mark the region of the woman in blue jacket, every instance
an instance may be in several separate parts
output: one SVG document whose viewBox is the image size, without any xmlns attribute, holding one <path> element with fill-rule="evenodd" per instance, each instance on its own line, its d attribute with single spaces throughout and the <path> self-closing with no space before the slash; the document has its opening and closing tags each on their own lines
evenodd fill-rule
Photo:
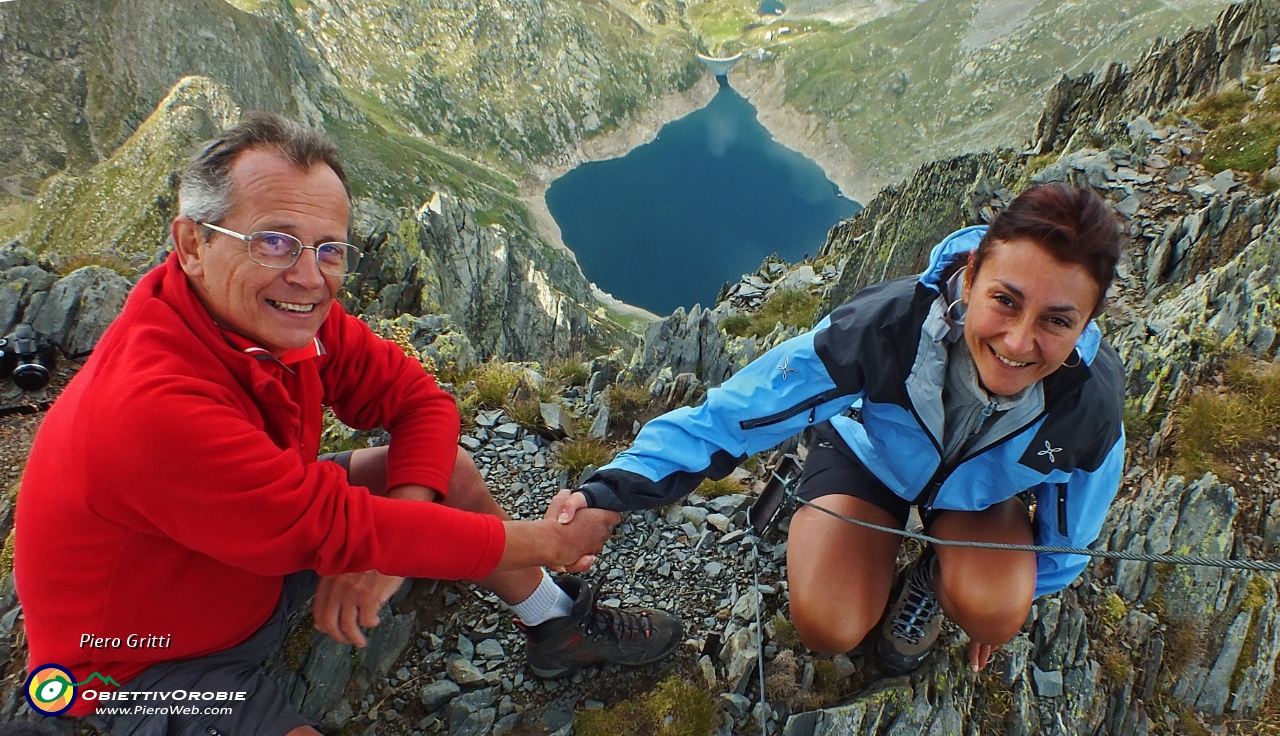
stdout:
<svg viewBox="0 0 1280 736">
<path fill-rule="evenodd" d="M 586 505 L 621 511 L 667 505 L 689 493 L 705 478 L 722 478 L 747 457 L 812 426 L 818 439 L 807 457 L 799 495 L 835 512 L 884 526 L 904 528 L 911 506 L 917 506 L 929 534 L 943 539 L 1085 547 L 1095 540 L 1119 485 L 1123 460 L 1122 416 L 1124 385 L 1122 366 L 1092 320 L 1100 313 L 1121 251 L 1120 227 L 1108 204 L 1091 191 L 1051 184 L 1027 190 L 987 227 L 970 227 L 951 234 L 933 249 L 925 273 L 870 286 L 836 309 L 810 332 L 776 347 L 709 392 L 704 405 L 673 411 L 646 424 L 634 443 L 565 500 L 562 521 Z M 801 639 L 814 651 L 837 653 L 856 647 L 883 617 L 878 653 L 882 667 L 897 673 L 918 667 L 938 634 L 944 613 L 970 636 L 970 666 L 984 668 L 993 648 L 1013 638 L 1026 619 L 1034 597 L 1059 591 L 1079 575 L 1087 557 L 937 546 L 904 571 L 898 594 L 888 609 L 901 537 L 849 524 L 804 506 L 792 518 L 787 551 L 790 611 Z M 1034 519 L 1027 501 L 1036 498 Z"/>
</svg>

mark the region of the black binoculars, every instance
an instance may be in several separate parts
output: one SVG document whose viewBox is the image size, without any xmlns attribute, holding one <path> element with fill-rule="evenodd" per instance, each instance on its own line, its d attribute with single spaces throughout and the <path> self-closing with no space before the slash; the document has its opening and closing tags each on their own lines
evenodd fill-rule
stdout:
<svg viewBox="0 0 1280 736">
<path fill-rule="evenodd" d="M 25 391 L 34 391 L 44 388 L 49 382 L 57 360 L 54 343 L 48 338 L 36 332 L 30 324 L 23 323 L 17 326 L 11 334 L 0 339 L 0 378 L 11 378 L 18 387 Z"/>
</svg>

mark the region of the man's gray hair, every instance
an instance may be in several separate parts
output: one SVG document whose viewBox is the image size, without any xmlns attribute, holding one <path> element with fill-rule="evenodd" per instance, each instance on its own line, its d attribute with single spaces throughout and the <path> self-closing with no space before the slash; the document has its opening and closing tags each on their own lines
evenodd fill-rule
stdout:
<svg viewBox="0 0 1280 736">
<path fill-rule="evenodd" d="M 179 194 L 179 214 L 198 222 L 217 222 L 225 217 L 231 206 L 231 167 L 238 154 L 252 148 L 264 148 L 277 153 L 301 170 L 307 171 L 320 162 L 328 165 L 340 179 L 350 201 L 351 190 L 335 146 L 323 132 L 308 128 L 277 114 L 263 111 L 249 111 L 238 124 L 224 131 L 216 138 L 203 144 L 189 161 L 182 173 Z"/>
</svg>

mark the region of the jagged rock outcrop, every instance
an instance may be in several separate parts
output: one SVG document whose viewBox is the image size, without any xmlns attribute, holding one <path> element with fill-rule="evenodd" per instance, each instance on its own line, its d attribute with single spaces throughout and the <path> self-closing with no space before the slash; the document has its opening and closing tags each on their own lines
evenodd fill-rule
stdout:
<svg viewBox="0 0 1280 736">
<path fill-rule="evenodd" d="M 1156 111 L 1177 109 L 1218 90 L 1224 84 L 1238 79 L 1245 70 L 1258 68 L 1271 60 L 1271 49 L 1280 39 L 1280 6 L 1272 0 L 1250 0 L 1227 7 L 1212 27 L 1191 31 L 1173 43 L 1158 43 L 1139 61 L 1131 67 L 1115 62 L 1099 75 L 1089 73 L 1073 78 L 1064 77 L 1046 96 L 1045 109 L 1036 126 L 1031 151 L 1042 154 L 1069 147 L 1071 139 L 1087 141 L 1092 136 L 1117 136 L 1117 124 Z"/>
<path fill-rule="evenodd" d="M 177 174 L 198 144 L 239 120 L 240 109 L 224 85 L 205 77 L 193 76 L 180 79 L 137 130 L 105 160 L 80 174 L 62 173 L 51 178 L 36 203 L 36 210 L 24 242 L 32 251 L 59 259 L 89 258 L 118 263 L 125 272 L 136 271 L 168 246 L 168 224 L 177 213 Z"/>
<path fill-rule="evenodd" d="M 56 3 L 13 3 L 0 10 L 0 92 L 10 103 L 0 115 L 0 161 L 10 193 L 31 196 L 47 176 L 62 169 L 76 174 L 104 160 L 129 139 L 180 79 L 192 75 L 205 76 L 231 87 L 235 98 L 250 108 L 278 110 L 315 124 L 326 114 L 360 122 L 361 115 L 337 90 L 336 80 L 305 52 L 291 27 L 242 12 L 220 0 L 172 3 L 161 0 L 111 3 L 72 0 Z"/>
<path fill-rule="evenodd" d="M 439 194 L 414 212 L 392 213 L 365 201 L 360 229 L 371 233 L 364 240 L 365 257 L 346 284 L 353 312 L 392 319 L 398 315 L 450 314 L 482 354 L 525 359 L 582 352 L 590 341 L 597 345 L 634 345 L 634 336 L 589 311 L 590 289 L 570 256 L 547 246 L 524 230 L 509 230 L 498 223 L 483 225 L 475 208 L 450 195 Z"/>
<path fill-rule="evenodd" d="M 112 270 L 98 266 L 86 266 L 61 277 L 36 260 L 35 255 L 14 243 L 0 249 L 0 281 L 8 287 L 0 290 L 0 335 L 8 335 L 19 323 L 31 323 L 37 332 L 54 340 L 66 355 L 81 357 L 90 352 L 110 323 L 122 308 L 132 283 Z"/>
<path fill-rule="evenodd" d="M 643 383 L 649 381 L 666 367 L 672 375 L 690 374 L 706 385 L 714 386 L 724 381 L 736 367 L 726 349 L 726 334 L 719 328 L 717 315 L 710 310 L 704 310 L 696 304 L 687 314 L 681 306 L 670 317 L 650 325 L 641 346 L 634 354 L 628 369 L 632 382 Z"/>
<path fill-rule="evenodd" d="M 888 186 L 860 212 L 833 228 L 820 253 L 820 259 L 838 259 L 842 264 L 840 277 L 828 294 L 828 310 L 842 303 L 862 288 L 881 281 L 922 271 L 926 264 L 929 250 L 949 233 L 964 226 L 982 223 L 993 215 L 987 204 L 992 197 L 1011 199 L 1010 189 L 1024 172 L 1023 157 L 1010 150 L 966 155 L 921 166 L 908 182 L 899 187 Z"/>
<path fill-rule="evenodd" d="M 373 331 L 398 342 L 404 347 L 411 347 L 417 351 L 419 359 L 428 365 L 435 365 L 438 369 L 452 365 L 458 371 L 465 372 L 479 361 L 479 355 L 467 335 L 458 328 L 449 315 L 432 315 L 417 317 L 407 314 L 402 314 L 392 319 L 381 318 L 365 315 Z"/>
</svg>

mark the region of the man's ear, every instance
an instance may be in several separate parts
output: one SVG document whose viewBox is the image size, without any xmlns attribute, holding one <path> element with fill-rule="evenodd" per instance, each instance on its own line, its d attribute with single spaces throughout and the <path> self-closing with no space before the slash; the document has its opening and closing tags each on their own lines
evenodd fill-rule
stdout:
<svg viewBox="0 0 1280 736">
<path fill-rule="evenodd" d="M 199 225 L 186 216 L 179 216 L 172 221 L 171 228 L 171 233 L 180 264 L 184 272 L 191 277 L 198 277 L 203 275 L 203 266 L 200 249 L 201 241 L 199 237 Z"/>
</svg>

